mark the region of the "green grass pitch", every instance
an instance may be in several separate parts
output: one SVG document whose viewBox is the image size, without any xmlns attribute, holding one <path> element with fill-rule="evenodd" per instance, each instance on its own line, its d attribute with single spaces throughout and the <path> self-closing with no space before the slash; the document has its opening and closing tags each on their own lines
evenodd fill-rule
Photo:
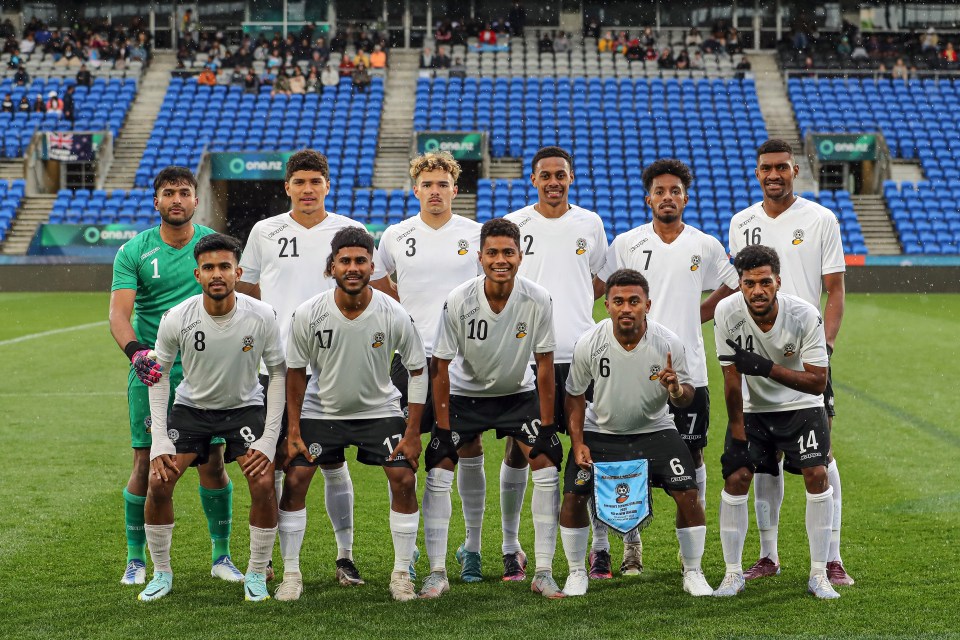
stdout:
<svg viewBox="0 0 960 640">
<path fill-rule="evenodd" d="M 587 597 L 549 602 L 529 592 L 529 583 L 502 583 L 497 489 L 502 443 L 485 439 L 488 497 L 483 544 L 485 583 L 467 585 L 459 582 L 452 552 L 464 534 L 455 490 L 449 563 L 453 592 L 437 602 L 392 603 L 386 588 L 393 554 L 387 523 L 387 486 L 381 470 L 350 463 L 356 489 L 356 558 L 368 584 L 357 589 L 340 589 L 333 580 L 334 542 L 318 482 L 309 498 L 309 521 L 302 561 L 307 590 L 299 603 L 243 603 L 241 588 L 209 578 L 209 544 L 197 494 L 196 474 L 189 473 L 177 491 L 173 560 L 176 576 L 174 594 L 158 603 L 138 603 L 137 589 L 118 585 L 125 557 L 121 494 L 131 463 L 125 401 L 126 365 L 107 330 L 107 294 L 0 294 L 0 638 L 249 638 L 256 637 L 511 638 L 932 637 L 960 637 L 957 591 L 960 579 L 960 411 L 957 336 L 960 331 L 960 295 L 850 295 L 834 362 L 838 411 L 833 438 L 843 480 L 844 514 L 842 556 L 858 585 L 843 589 L 840 601 L 818 602 L 805 594 L 808 563 L 802 482 L 789 476 L 781 525 L 782 576 L 751 584 L 737 599 L 695 599 L 683 593 L 677 563 L 672 500 L 656 491 L 654 522 L 646 533 L 643 576 L 592 583 Z M 724 573 L 716 514 L 722 482 L 719 462 L 725 418 L 718 366 L 711 358 L 712 429 L 706 456 L 709 476 L 705 573 L 714 586 Z M 244 569 L 248 554 L 248 492 L 235 464 L 229 468 L 235 483 L 234 559 Z M 744 563 L 755 561 L 759 542 L 752 509 Z M 528 504 L 520 534 L 527 553 L 534 552 Z M 558 539 L 555 572 L 561 584 L 568 571 Z M 618 563 L 623 545 L 614 537 L 612 555 Z M 712 330 L 705 326 L 709 354 Z"/>
</svg>

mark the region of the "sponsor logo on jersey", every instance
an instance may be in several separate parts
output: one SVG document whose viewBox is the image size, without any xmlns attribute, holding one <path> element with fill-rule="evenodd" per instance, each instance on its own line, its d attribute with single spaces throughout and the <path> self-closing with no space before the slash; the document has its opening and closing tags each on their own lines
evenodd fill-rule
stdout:
<svg viewBox="0 0 960 640">
<path fill-rule="evenodd" d="M 576 255 L 582 255 L 586 252 L 587 248 L 587 244 L 586 240 L 582 238 L 578 238 L 576 242 Z"/>
<path fill-rule="evenodd" d="M 629 499 L 630 489 L 629 485 L 626 483 L 619 483 L 615 488 L 616 496 L 617 494 L 616 501 L 619 504 L 624 502 Z"/>
<path fill-rule="evenodd" d="M 796 348 L 794 343 L 787 343 L 784 348 L 784 357 L 792 357 L 795 353 Z"/>
<path fill-rule="evenodd" d="M 147 433 L 151 433 L 152 423 L 152 417 L 148 415 L 144 419 L 145 432 Z"/>
<path fill-rule="evenodd" d="M 249 335 L 244 337 L 242 341 L 243 343 L 242 351 L 246 353 L 252 349 L 254 345 L 254 337 L 251 335 Z"/>
<path fill-rule="evenodd" d="M 143 254 L 140 257 L 141 260 L 144 260 L 160 250 L 161 247 L 158 246 Z"/>
<path fill-rule="evenodd" d="M 633 252 L 648 241 L 649 239 L 648 237 L 644 237 L 638 242 L 632 246 L 631 246 L 629 250 L 631 253 Z"/>
<path fill-rule="evenodd" d="M 187 333 L 197 327 L 201 324 L 201 320 L 196 320 L 181 330 L 181 336 Z"/>
<path fill-rule="evenodd" d="M 458 255 L 463 255 L 467 254 L 469 247 L 469 242 L 464 239 L 460 239 L 457 244 L 458 244 Z"/>
<path fill-rule="evenodd" d="M 372 345 L 374 348 L 378 348 L 383 345 L 385 338 L 385 334 L 379 331 L 374 334 L 373 339 Z"/>
<path fill-rule="evenodd" d="M 580 469 L 577 473 L 575 480 L 575 485 L 580 486 L 584 486 L 589 480 L 591 476 L 591 472 L 583 469 Z"/>
<path fill-rule="evenodd" d="M 177 429 L 168 429 L 167 435 L 170 440 L 175 443 L 179 438 L 180 435 Z"/>
<path fill-rule="evenodd" d="M 655 364 L 650 366 L 650 373 L 649 380 L 653 381 L 654 380 L 659 380 L 660 374 L 662 368 L 659 364 Z"/>
<path fill-rule="evenodd" d="M 516 329 L 517 329 L 516 338 L 520 339 L 524 338 L 527 334 L 527 324 L 524 322 L 518 322 Z"/>
<path fill-rule="evenodd" d="M 804 233 L 802 229 L 796 229 L 793 233 L 793 238 L 792 245 L 798 245 L 802 243 L 804 239 Z"/>
<path fill-rule="evenodd" d="M 308 453 L 315 458 L 322 453 L 322 446 L 318 443 L 311 443 L 308 448 Z"/>
<path fill-rule="evenodd" d="M 698 270 L 701 265 L 702 260 L 700 255 L 693 255 L 691 258 L 691 263 L 690 270 L 694 272 Z"/>
<path fill-rule="evenodd" d="M 272 239 L 276 235 L 282 231 L 288 228 L 289 224 L 283 223 L 279 227 L 267 234 L 267 239 Z"/>
</svg>

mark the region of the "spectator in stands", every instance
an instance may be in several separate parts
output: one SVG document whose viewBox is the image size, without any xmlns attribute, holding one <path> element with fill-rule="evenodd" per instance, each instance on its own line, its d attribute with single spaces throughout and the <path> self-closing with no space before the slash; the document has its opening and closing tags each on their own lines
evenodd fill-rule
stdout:
<svg viewBox="0 0 960 640">
<path fill-rule="evenodd" d="M 595 17 L 591 16 L 585 23 L 583 34 L 584 38 L 590 37 L 599 40 L 601 36 L 601 28 L 600 21 Z"/>
<path fill-rule="evenodd" d="M 252 67 L 248 69 L 243 81 L 244 93 L 251 94 L 256 94 L 259 90 L 260 82 Z"/>
<path fill-rule="evenodd" d="M 370 66 L 374 69 L 384 69 L 387 65 L 387 56 L 381 45 L 375 43 L 373 52 L 370 55 Z"/>
<path fill-rule="evenodd" d="M 811 56 L 806 56 L 803 65 L 803 70 L 807 72 L 806 75 L 812 77 L 816 75 L 815 72 L 816 66 L 814 60 Z"/>
<path fill-rule="evenodd" d="M 63 110 L 63 118 L 72 122 L 75 120 L 75 105 L 74 96 L 76 85 L 71 84 L 67 88 L 62 100 Z"/>
<path fill-rule="evenodd" d="M 726 50 L 729 55 L 734 56 L 732 55 L 742 54 L 743 48 L 739 38 L 739 33 L 737 29 L 731 28 L 727 34 L 726 43 Z"/>
<path fill-rule="evenodd" d="M 639 38 L 634 38 L 630 43 L 625 54 L 627 60 L 635 61 L 642 60 L 645 55 L 645 50 L 640 43 Z"/>
<path fill-rule="evenodd" d="M 27 114 L 31 111 L 31 105 L 26 95 L 23 95 L 20 100 L 18 104 L 17 109 L 18 113 Z"/>
<path fill-rule="evenodd" d="M 482 31 L 478 34 L 478 40 L 481 45 L 490 45 L 492 46 L 497 44 L 497 34 L 491 23 L 487 23 Z"/>
<path fill-rule="evenodd" d="M 230 74 L 228 84 L 231 86 L 242 87 L 244 83 L 245 74 L 243 70 L 239 66 L 235 66 Z"/>
<path fill-rule="evenodd" d="M 449 72 L 449 78 L 466 78 L 466 68 L 461 58 L 456 57 L 450 67 Z"/>
<path fill-rule="evenodd" d="M 652 47 L 656 48 L 657 44 L 657 39 L 652 27 L 647 26 L 643 31 L 639 38 L 640 42 L 643 47 Z M 627 38 L 626 32 L 621 32 L 622 41 L 626 42 Z"/>
<path fill-rule="evenodd" d="M 603 53 L 612 52 L 614 48 L 614 39 L 611 31 L 606 31 L 601 38 L 598 39 L 597 44 L 597 49 L 599 53 Z"/>
<path fill-rule="evenodd" d="M 614 44 L 614 52 L 620 55 L 624 55 L 629 47 L 629 39 L 626 31 L 620 31 Z M 641 38 L 641 42 L 643 42 L 643 38 Z"/>
<path fill-rule="evenodd" d="M 837 43 L 836 51 L 839 56 L 841 60 L 845 60 L 850 57 L 853 49 L 847 36 L 842 36 L 838 44 Z"/>
<path fill-rule="evenodd" d="M 320 37 L 316 39 L 312 52 L 314 54 L 313 59 L 315 59 L 318 55 L 321 63 L 318 67 L 319 70 L 326 64 L 329 59 L 330 51 L 330 47 L 328 46 L 325 38 Z"/>
<path fill-rule="evenodd" d="M 136 61 L 145 62 L 147 59 L 147 53 L 145 39 L 141 40 L 143 38 L 143 34 L 141 34 L 137 41 L 129 48 L 129 61 Z M 217 61 L 217 58 L 213 59 Z"/>
<path fill-rule="evenodd" d="M 361 63 L 362 64 L 358 64 L 352 75 L 352 84 L 355 90 L 359 92 L 365 92 L 371 83 L 371 77 L 365 65 Z"/>
<path fill-rule="evenodd" d="M 32 54 L 36 47 L 36 45 L 34 33 L 30 32 L 20 41 L 19 48 L 22 54 L 28 55 Z"/>
<path fill-rule="evenodd" d="M 891 75 L 894 80 L 899 79 L 906 81 L 909 77 L 909 72 L 907 67 L 903 58 L 898 58 L 891 70 Z"/>
<path fill-rule="evenodd" d="M 198 30 L 198 26 L 193 16 L 193 12 L 191 8 L 187 8 L 181 20 L 181 26 L 179 34 L 180 39 L 185 42 L 192 42 Z"/>
<path fill-rule="evenodd" d="M 680 70 L 684 70 L 689 69 L 690 65 L 690 59 L 688 54 L 686 50 L 682 50 L 676 57 L 675 61 L 675 65 L 676 69 Z M 628 54 L 629 57 L 629 51 Z"/>
<path fill-rule="evenodd" d="M 284 67 L 279 67 L 276 72 L 276 77 L 273 83 L 271 94 L 272 97 L 280 94 L 288 96 L 292 94 L 290 80 Z"/>
<path fill-rule="evenodd" d="M 449 69 L 451 62 L 450 57 L 446 53 L 442 46 L 437 48 L 437 54 L 433 58 L 433 66 L 437 69 Z"/>
<path fill-rule="evenodd" d="M 453 38 L 452 26 L 448 20 L 443 22 L 438 22 L 434 37 L 435 42 L 439 45 L 442 44 L 450 44 Z"/>
<path fill-rule="evenodd" d="M 434 57 L 432 53 L 430 48 L 424 48 L 421 53 L 419 61 L 419 67 L 421 70 L 428 69 L 433 69 L 435 66 Z"/>
<path fill-rule="evenodd" d="M 8 38 L 15 37 L 16 33 L 16 29 L 10 19 L 6 17 L 0 25 L 0 38 Z"/>
<path fill-rule="evenodd" d="M 661 52 L 657 60 L 658 68 L 661 69 L 672 69 L 676 68 L 676 62 L 672 55 L 670 48 L 664 48 Z"/>
<path fill-rule="evenodd" d="M 857 41 L 854 46 L 850 55 L 851 60 L 855 62 L 860 62 L 865 61 L 869 59 L 869 55 L 863 45 L 862 41 Z"/>
<path fill-rule="evenodd" d="M 658 60 L 659 56 L 655 48 L 651 47 L 646 47 L 645 51 L 644 59 L 650 62 L 654 62 Z"/>
<path fill-rule="evenodd" d="M 337 52 L 342 54 L 346 51 L 347 41 L 343 33 L 338 31 L 334 36 L 330 44 L 330 50 L 333 52 Z"/>
<path fill-rule="evenodd" d="M 742 79 L 746 77 L 746 74 L 752 70 L 752 66 L 748 58 L 744 55 L 736 66 L 735 68 L 737 72 L 736 75 L 737 78 Z"/>
<path fill-rule="evenodd" d="M 930 26 L 921 39 L 921 49 L 923 53 L 936 52 L 939 48 L 939 38 L 934 27 Z"/>
<path fill-rule="evenodd" d="M 701 48 L 704 54 L 717 54 L 721 47 L 720 43 L 712 33 L 702 42 Z"/>
<path fill-rule="evenodd" d="M 306 93 L 306 79 L 299 66 L 293 66 L 293 74 L 289 79 L 290 90 L 292 94 L 302 94 Z"/>
<path fill-rule="evenodd" d="M 687 34 L 685 38 L 685 45 L 688 47 L 694 47 L 699 48 L 703 43 L 703 39 L 701 33 L 697 27 L 692 27 Z"/>
<path fill-rule="evenodd" d="M 84 63 L 77 54 L 71 44 L 68 44 L 64 46 L 63 56 L 54 63 L 54 67 L 78 67 Z"/>
<path fill-rule="evenodd" d="M 554 41 L 553 47 L 555 53 L 565 53 L 571 50 L 571 43 L 569 35 L 565 32 L 561 31 Z"/>
<path fill-rule="evenodd" d="M 48 99 L 46 102 L 46 112 L 60 116 L 62 115 L 64 107 L 64 102 L 59 98 L 57 93 L 55 90 L 51 90 L 48 94 Z"/>
<path fill-rule="evenodd" d="M 215 86 L 217 83 L 217 77 L 215 72 L 211 66 L 207 65 L 200 74 L 197 80 L 197 83 L 202 86 Z"/>
<path fill-rule="evenodd" d="M 348 56 L 344 55 L 341 60 L 338 69 L 339 73 L 341 77 L 352 77 L 355 66 L 351 59 Z"/>
<path fill-rule="evenodd" d="M 82 64 L 80 69 L 76 75 L 76 81 L 78 85 L 83 86 L 90 87 L 92 84 L 92 77 L 90 72 L 87 68 L 86 64 Z"/>
<path fill-rule="evenodd" d="M 329 62 L 324 68 L 320 76 L 320 81 L 323 88 L 331 87 L 335 87 L 339 84 L 340 76 L 337 70 Z"/>
<path fill-rule="evenodd" d="M 35 113 L 46 113 L 46 105 L 41 94 L 37 93 L 35 99 L 31 106 L 31 111 Z"/>
<path fill-rule="evenodd" d="M 698 49 L 695 49 L 690 61 L 690 68 L 699 70 L 704 68 L 705 64 L 702 52 Z"/>
<path fill-rule="evenodd" d="M 24 86 L 30 83 L 30 77 L 28 73 L 22 65 L 18 67 L 18 68 L 16 73 L 13 78 L 15 85 L 20 86 Z"/>
<path fill-rule="evenodd" d="M 941 55 L 942 58 L 945 63 L 947 68 L 953 68 L 957 66 L 958 58 L 958 54 L 952 42 L 947 42 L 946 46 Z"/>
<path fill-rule="evenodd" d="M 358 49 L 356 54 L 353 58 L 353 63 L 356 68 L 362 65 L 367 69 L 370 65 L 370 57 L 367 53 L 360 49 Z"/>
<path fill-rule="evenodd" d="M 508 20 L 511 35 L 516 36 L 522 36 L 524 32 L 526 20 L 526 12 L 520 0 L 514 0 L 513 4 L 508 15 Z"/>
<path fill-rule="evenodd" d="M 322 93 L 322 84 L 316 68 L 310 66 L 309 72 L 306 78 L 305 89 L 305 93 Z"/>
<path fill-rule="evenodd" d="M 538 50 L 540 54 L 549 53 L 554 53 L 554 43 L 548 31 L 543 31 L 538 41 Z"/>
<path fill-rule="evenodd" d="M 15 109 L 15 105 L 12 98 L 10 93 L 6 93 L 4 98 L 2 102 L 0 102 L 0 112 L 9 113 L 14 113 Z"/>
</svg>

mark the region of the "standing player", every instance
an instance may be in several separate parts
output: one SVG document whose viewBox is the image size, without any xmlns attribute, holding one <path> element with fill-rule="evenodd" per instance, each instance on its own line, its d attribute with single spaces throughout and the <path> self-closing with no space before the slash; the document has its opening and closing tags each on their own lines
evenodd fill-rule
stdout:
<svg viewBox="0 0 960 640">
<path fill-rule="evenodd" d="M 190 169 L 172 166 L 162 170 L 154 180 L 154 204 L 161 217 L 161 225 L 139 234 L 121 247 L 114 261 L 109 321 L 112 336 L 131 362 L 127 390 L 131 438 L 134 455 L 133 469 L 124 492 L 127 550 L 127 565 L 120 584 L 143 584 L 146 577 L 144 515 L 150 465 L 151 422 L 148 387 L 164 377 L 169 380 L 172 391 L 183 377 L 179 359 L 167 370 L 160 371 L 147 354 L 156 340 L 156 334 L 162 313 L 201 290 L 193 274 L 196 264 L 193 252 L 198 241 L 214 230 L 192 223 L 198 202 L 196 194 L 197 182 Z M 232 582 L 243 581 L 243 575 L 232 563 L 229 544 L 232 519 L 232 484 L 223 467 L 223 446 L 212 446 L 208 462 L 198 467 L 200 479 L 199 493 L 212 541 L 212 576 Z"/>
<path fill-rule="evenodd" d="M 651 301 L 647 280 L 640 272 L 630 269 L 615 270 L 606 281 L 606 307 L 612 318 L 603 321 L 578 339 L 566 383 L 568 426 L 571 443 L 565 474 L 563 503 L 560 516 L 561 536 L 570 571 L 563 593 L 568 596 L 585 595 L 589 583 L 585 564 L 589 527 L 588 501 L 593 492 L 593 460 L 600 462 L 648 459 L 649 482 L 663 488 L 677 503 L 676 530 L 683 566 L 683 589 L 694 596 L 710 596 L 713 592 L 700 568 L 706 537 L 705 515 L 691 470 L 694 463 L 668 409 L 668 403 L 684 409 L 694 401 L 696 390 L 687 373 L 685 348 L 678 335 L 648 317 Z M 593 402 L 588 405 L 584 393 L 594 384 Z"/>
<path fill-rule="evenodd" d="M 602 284 L 594 284 L 594 276 L 604 264 L 608 245 L 602 221 L 597 214 L 569 203 L 569 188 L 574 179 L 572 159 L 569 153 L 558 147 L 544 147 L 537 152 L 532 161 L 531 182 L 538 190 L 538 202 L 504 216 L 520 228 L 523 259 L 519 275 L 547 289 L 553 299 L 557 347 L 555 354 L 555 414 L 558 426 L 564 427 L 564 386 L 576 339 L 593 326 L 593 303 L 603 292 Z M 526 459 L 512 445 L 509 439 L 500 478 L 503 543 L 504 580 L 524 580 L 526 559 L 518 539 L 520 517 L 527 481 Z M 607 553 L 605 570 L 609 575 L 609 557 Z"/>
<path fill-rule="evenodd" d="M 449 152 L 423 154 L 410 162 L 410 175 L 414 182 L 414 192 L 422 206 L 419 214 L 385 230 L 379 243 L 380 265 L 389 274 L 396 274 L 400 302 L 413 318 L 424 341 L 428 367 L 444 301 L 454 288 L 481 273 L 477 257 L 481 224 L 452 213 L 452 202 L 457 193 L 456 182 L 462 169 Z M 482 580 L 480 546 L 486 493 L 482 442 L 478 439 L 460 451 L 459 471 L 457 478 L 466 528 L 466 540 L 456 554 L 461 563 L 461 579 L 470 582 Z M 391 376 L 395 386 L 402 392 L 401 405 L 407 405 L 407 372 L 398 353 L 393 359 Z M 428 431 L 435 421 L 429 392 L 421 426 Z M 427 521 L 425 527 L 430 528 L 433 524 Z"/>
<path fill-rule="evenodd" d="M 394 600 L 407 601 L 417 597 L 409 572 L 419 523 L 415 471 L 420 451 L 420 423 L 428 386 L 422 342 L 411 317 L 395 300 L 368 286 L 373 269 L 374 240 L 366 231 L 351 227 L 340 230 L 334 237 L 326 271 L 336 280 L 336 288 L 309 299 L 296 309 L 287 347 L 289 374 L 287 379 L 288 455 L 290 459 L 281 503 L 280 522 L 304 509 L 306 494 L 317 465 L 343 460 L 345 447 L 357 446 L 359 463 L 383 466 L 391 488 L 390 530 L 393 538 L 395 561 L 389 588 Z M 390 364 L 394 351 L 398 351 L 411 377 L 409 383 L 409 420 L 405 423 L 399 402 L 400 392 L 389 379 Z M 303 529 L 296 535 L 290 533 L 283 547 L 284 575 L 299 574 L 299 555 L 303 540 Z M 302 585 L 285 599 L 298 599 Z M 306 372 L 308 365 L 313 373 L 308 382 Z"/>
<path fill-rule="evenodd" d="M 150 454 L 152 468 L 145 510 L 145 530 L 155 571 L 153 579 L 138 596 L 143 602 L 162 598 L 172 591 L 173 577 L 170 555 L 174 524 L 173 495 L 177 482 L 188 467 L 209 457 L 212 435 L 226 440 L 225 462 L 238 461 L 248 481 L 251 495 L 250 522 L 250 558 L 245 579 L 245 600 L 254 601 L 268 600 L 265 571 L 277 533 L 277 512 L 273 482 L 273 463 L 283 410 L 284 360 L 276 313 L 269 305 L 233 292 L 241 271 L 238 265 L 241 251 L 239 241 L 229 236 L 214 234 L 203 237 L 193 249 L 197 265 L 194 276 L 204 291 L 167 311 L 160 321 L 155 348 L 158 363 L 166 370 L 181 354 L 185 376 L 175 390 L 176 398 L 168 419 L 169 378 L 164 377 L 149 390 L 151 416 L 155 429 Z M 264 395 L 257 375 L 261 357 L 266 365 L 272 385 L 264 408 Z"/>
<path fill-rule="evenodd" d="M 724 376 L 724 391 L 728 416 L 728 431 L 721 461 L 725 485 L 721 496 L 720 525 L 726 575 L 714 595 L 733 596 L 744 590 L 744 576 L 741 566 L 743 546 L 748 526 L 747 496 L 754 472 L 780 474 L 777 458 L 781 452 L 790 466 L 801 471 L 806 489 L 806 526 L 812 563 L 807 591 L 822 599 L 839 598 L 826 574 L 827 556 L 830 543 L 833 508 L 833 489 L 829 486 L 826 469 L 831 440 L 821 394 L 826 386 L 828 361 L 823 323 L 818 309 L 798 297 L 779 292 L 781 283 L 779 258 L 774 250 L 761 244 L 743 248 L 733 262 L 740 279 L 740 293 L 719 302 L 715 314 L 715 341 Z"/>
<path fill-rule="evenodd" d="M 756 175 L 764 194 L 762 201 L 736 214 L 731 221 L 729 235 L 730 252 L 734 256 L 747 245 L 763 244 L 776 250 L 782 264 L 783 291 L 797 296 L 820 309 L 821 283 L 827 294 L 823 315 L 828 355 L 832 354 L 842 320 L 845 302 L 844 270 L 845 266 L 838 220 L 828 209 L 794 194 L 793 183 L 799 171 L 789 144 L 781 140 L 769 140 L 758 148 Z M 747 580 L 779 574 L 780 570 L 777 546 L 779 515 L 784 491 L 783 474 L 772 475 L 758 473 L 754 487 L 755 509 L 761 541 L 760 560 L 744 574 Z M 845 571 L 839 552 L 842 508 L 840 475 L 831 450 L 828 454 L 828 478 L 834 493 L 834 507 L 828 569 L 829 580 L 836 585 L 851 585 L 855 582 Z M 824 395 L 828 424 L 832 427 L 834 412 L 834 396 L 829 367 L 827 385 Z"/>
<path fill-rule="evenodd" d="M 550 295 L 545 289 L 517 275 L 522 258 L 519 228 L 507 219 L 493 219 L 482 225 L 479 255 L 484 274 L 453 289 L 444 305 L 432 361 L 433 395 L 436 426 L 426 454 L 428 476 L 424 502 L 425 537 L 431 572 L 420 591 L 423 598 L 437 598 L 450 589 L 445 570 L 448 527 L 451 514 L 450 492 L 459 449 L 475 441 L 488 429 L 495 429 L 499 437 L 510 437 L 533 469 L 534 490 L 532 504 L 535 535 L 536 573 L 531 589 L 549 598 L 564 597 L 552 576 L 558 516 L 559 476 L 562 454 L 554 420 L 553 316 Z M 538 364 L 536 379 L 528 363 L 532 355 Z"/>
<path fill-rule="evenodd" d="M 712 319 L 716 303 L 731 294 L 738 285 L 736 273 L 719 241 L 684 222 L 682 217 L 692 179 L 689 168 L 679 160 L 661 159 L 653 163 L 643 172 L 642 181 L 648 194 L 646 201 L 653 211 L 653 221 L 618 236 L 610 246 L 605 265 L 598 276 L 602 281 L 618 269 L 629 268 L 642 273 L 649 284 L 652 305 L 649 318 L 676 333 L 687 350 L 687 364 L 695 394 L 691 404 L 682 408 L 673 403 L 668 405 L 679 432 L 693 456 L 699 499 L 704 509 L 707 472 L 703 458 L 710 418 L 710 405 L 706 361 L 701 324 Z M 642 570 L 642 547 L 638 532 L 632 532 L 626 537 L 621 573 L 636 574 Z M 701 304 L 702 292 L 716 291 Z"/>
<path fill-rule="evenodd" d="M 291 200 L 291 211 L 259 221 L 251 230 L 241 261 L 243 272 L 237 290 L 267 302 L 279 313 L 282 343 L 286 346 L 291 316 L 298 306 L 310 298 L 335 286 L 334 280 L 323 275 L 332 240 L 336 233 L 346 227 L 365 228 L 360 222 L 326 210 L 324 201 L 330 189 L 328 160 L 315 150 L 302 150 L 291 155 L 286 165 L 285 189 Z M 363 584 L 352 555 L 354 529 L 353 518 L 354 494 L 352 480 L 346 463 L 341 460 L 322 465 L 325 506 L 337 541 L 336 577 L 342 586 Z M 289 536 L 302 538 L 307 516 L 305 509 L 281 517 L 280 532 L 281 548 Z M 276 594 L 279 600 L 286 600 L 289 592 L 298 594 L 303 585 L 298 572 L 286 578 Z M 381 269 L 373 273 L 374 286 L 388 291 L 391 285 Z M 277 470 L 277 500 L 281 494 L 282 471 Z"/>
</svg>

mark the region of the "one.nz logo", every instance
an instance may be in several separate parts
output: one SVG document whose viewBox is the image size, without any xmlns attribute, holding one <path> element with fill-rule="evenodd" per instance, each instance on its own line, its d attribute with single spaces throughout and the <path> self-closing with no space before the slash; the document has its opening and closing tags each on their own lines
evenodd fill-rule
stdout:
<svg viewBox="0 0 960 640">
<path fill-rule="evenodd" d="M 797 229 L 793 232 L 793 236 L 792 245 L 800 245 L 804 240 L 804 231 L 801 229 Z"/>
<path fill-rule="evenodd" d="M 654 381 L 659 379 L 659 375 L 662 369 L 661 365 L 655 364 L 650 366 L 650 373 L 649 380 Z"/>
<path fill-rule="evenodd" d="M 385 334 L 379 331 L 374 334 L 372 345 L 374 348 L 378 348 L 383 345 L 385 338 Z"/>
<path fill-rule="evenodd" d="M 458 241 L 458 255 L 467 255 L 469 247 L 469 242 L 463 238 Z"/>
<path fill-rule="evenodd" d="M 617 495 L 616 502 L 619 504 L 621 504 L 628 500 L 630 491 L 629 485 L 626 483 L 621 483 L 616 486 L 615 491 Z"/>
<path fill-rule="evenodd" d="M 787 343 L 784 348 L 784 357 L 791 357 L 795 355 L 795 350 L 796 348 L 794 343 Z"/>
<path fill-rule="evenodd" d="M 586 240 L 582 238 L 578 238 L 576 242 L 576 255 L 582 255 L 586 252 L 587 248 L 587 244 Z"/>
<path fill-rule="evenodd" d="M 243 343 L 242 351 L 246 353 L 252 349 L 254 345 L 254 337 L 251 335 L 249 335 L 244 337 L 242 341 Z"/>
<path fill-rule="evenodd" d="M 516 338 L 520 339 L 524 338 L 527 334 L 527 324 L 524 322 L 518 322 L 516 329 L 517 329 Z"/>
<path fill-rule="evenodd" d="M 700 255 L 693 255 L 691 258 L 691 262 L 690 271 L 695 272 L 700 268 L 702 260 Z"/>
</svg>

